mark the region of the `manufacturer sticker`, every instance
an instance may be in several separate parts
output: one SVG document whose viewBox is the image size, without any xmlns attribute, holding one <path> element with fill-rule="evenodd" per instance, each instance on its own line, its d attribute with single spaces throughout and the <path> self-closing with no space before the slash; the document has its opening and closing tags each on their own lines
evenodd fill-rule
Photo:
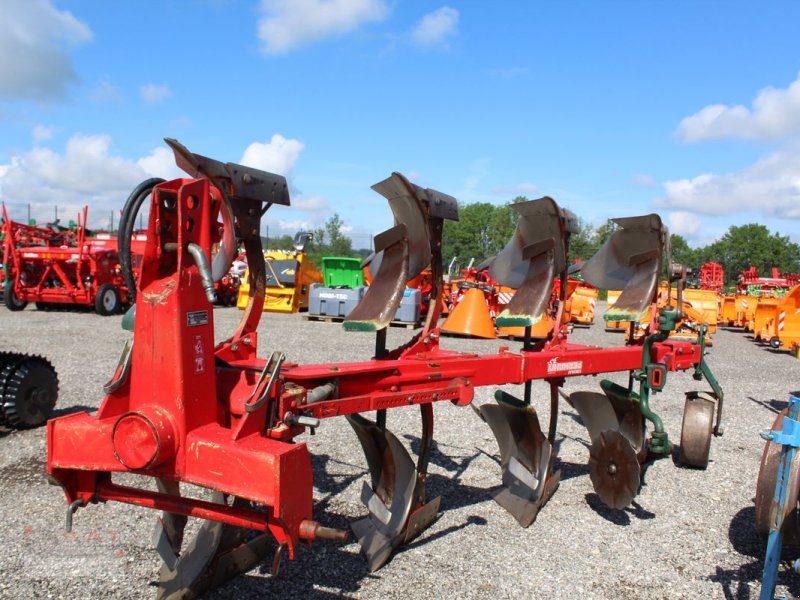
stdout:
<svg viewBox="0 0 800 600">
<path fill-rule="evenodd" d="M 201 311 L 192 311 L 186 313 L 187 321 L 187 326 L 190 327 L 205 325 L 209 324 L 209 314 L 207 310 Z"/>
<path fill-rule="evenodd" d="M 583 362 L 581 361 L 559 362 L 559 358 L 555 357 L 547 362 L 547 374 L 567 372 L 567 374 L 580 374 L 582 371 Z"/>
</svg>

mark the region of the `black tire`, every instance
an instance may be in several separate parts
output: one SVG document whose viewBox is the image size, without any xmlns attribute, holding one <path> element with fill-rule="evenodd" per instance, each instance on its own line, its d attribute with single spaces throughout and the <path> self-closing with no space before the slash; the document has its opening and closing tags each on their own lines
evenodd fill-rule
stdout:
<svg viewBox="0 0 800 600">
<path fill-rule="evenodd" d="M 94 303 L 96 312 L 100 315 L 105 316 L 113 315 L 119 311 L 121 305 L 119 292 L 113 284 L 102 284 L 98 290 Z"/>
<path fill-rule="evenodd" d="M 58 390 L 58 380 L 54 369 L 47 360 L 36 357 L 26 357 L 17 363 L 12 373 L 6 378 L 2 395 L 2 411 L 6 420 L 12 427 L 20 429 L 36 427 L 45 423 L 50 416 L 57 400 Z"/>
<path fill-rule="evenodd" d="M 16 363 L 20 360 L 21 356 L 20 354 L 8 352 L 0 352 L 0 426 L 7 426 L 9 424 L 5 418 L 2 408 L 2 396 L 6 378 L 13 372 L 15 363 Z"/>
<path fill-rule="evenodd" d="M 4 302 L 7 308 L 12 311 L 21 311 L 28 305 L 27 301 L 20 300 L 15 293 L 13 285 L 7 285 L 5 289 Z"/>
</svg>

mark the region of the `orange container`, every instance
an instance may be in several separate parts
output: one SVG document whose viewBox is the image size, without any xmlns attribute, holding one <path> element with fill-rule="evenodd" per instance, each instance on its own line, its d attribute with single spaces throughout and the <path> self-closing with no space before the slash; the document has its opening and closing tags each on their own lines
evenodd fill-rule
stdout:
<svg viewBox="0 0 800 600">
<path fill-rule="evenodd" d="M 440 328 L 441 332 L 450 334 L 489 339 L 496 338 L 494 323 L 489 311 L 484 292 L 477 288 L 469 288 L 461 300 L 451 312 Z"/>
</svg>

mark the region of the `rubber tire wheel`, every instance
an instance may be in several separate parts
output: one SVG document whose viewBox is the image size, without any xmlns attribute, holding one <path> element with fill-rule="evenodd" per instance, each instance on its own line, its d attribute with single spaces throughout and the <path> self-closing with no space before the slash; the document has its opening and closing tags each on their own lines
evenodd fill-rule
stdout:
<svg viewBox="0 0 800 600">
<path fill-rule="evenodd" d="M 58 381 L 54 368 L 47 362 L 38 358 L 26 358 L 19 363 L 6 381 L 2 396 L 2 407 L 5 418 L 12 427 L 20 429 L 36 427 L 45 423 L 50 416 L 57 400 L 58 390 Z"/>
<path fill-rule="evenodd" d="M 20 311 L 24 309 L 27 305 L 27 301 L 20 300 L 15 294 L 13 286 L 7 286 L 5 290 L 4 298 L 4 302 L 7 308 L 12 311 Z"/>
<path fill-rule="evenodd" d="M 4 415 L 2 408 L 2 397 L 5 379 L 8 378 L 3 374 L 6 373 L 9 377 L 13 372 L 14 366 L 23 356 L 17 353 L 5 352 L 0 352 L 0 426 L 6 427 L 5 426 L 9 425 Z"/>
<path fill-rule="evenodd" d="M 112 315 L 118 312 L 121 305 L 119 293 L 116 287 L 112 284 L 103 284 L 99 289 L 95 298 L 95 309 L 97 313 L 102 316 L 107 316 Z"/>
<path fill-rule="evenodd" d="M 687 397 L 684 409 L 681 435 L 679 461 L 680 465 L 704 469 L 708 466 L 714 414 L 714 402 L 701 397 Z"/>
</svg>

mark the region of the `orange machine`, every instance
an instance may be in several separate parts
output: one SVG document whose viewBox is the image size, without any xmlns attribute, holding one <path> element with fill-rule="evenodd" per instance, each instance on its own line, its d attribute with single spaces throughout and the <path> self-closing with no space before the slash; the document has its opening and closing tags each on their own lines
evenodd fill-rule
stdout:
<svg viewBox="0 0 800 600">
<path fill-rule="evenodd" d="M 627 322 L 607 320 L 605 322 L 605 331 L 625 331 L 629 328 Z M 612 308 L 621 294 L 621 291 L 617 290 L 607 290 L 607 311 Z"/>
<path fill-rule="evenodd" d="M 707 323 L 709 333 L 715 333 L 717 328 L 719 309 L 719 295 L 715 290 L 709 289 L 685 289 L 683 292 L 683 299 L 690 304 L 692 308 L 702 314 L 702 322 Z M 673 287 L 673 295 L 677 295 L 677 290 Z"/>
<path fill-rule="evenodd" d="M 768 342 L 770 346 L 776 349 L 782 348 L 791 349 L 800 344 L 800 285 L 794 285 L 783 298 L 779 299 L 771 316 L 768 316 L 759 333 L 759 337 L 762 342 Z"/>
<path fill-rule="evenodd" d="M 569 312 L 570 322 L 585 325 L 590 325 L 594 322 L 596 305 L 598 296 L 598 289 L 591 286 L 580 281 L 570 297 L 569 306 Z"/>
<path fill-rule="evenodd" d="M 766 296 L 759 299 L 756 306 L 753 320 L 751 322 L 753 327 L 748 330 L 753 332 L 755 341 L 762 341 L 762 332 L 765 328 L 768 321 L 776 319 L 776 310 L 780 300 L 778 297 Z M 768 338 L 763 340 L 767 341 Z"/>
</svg>

